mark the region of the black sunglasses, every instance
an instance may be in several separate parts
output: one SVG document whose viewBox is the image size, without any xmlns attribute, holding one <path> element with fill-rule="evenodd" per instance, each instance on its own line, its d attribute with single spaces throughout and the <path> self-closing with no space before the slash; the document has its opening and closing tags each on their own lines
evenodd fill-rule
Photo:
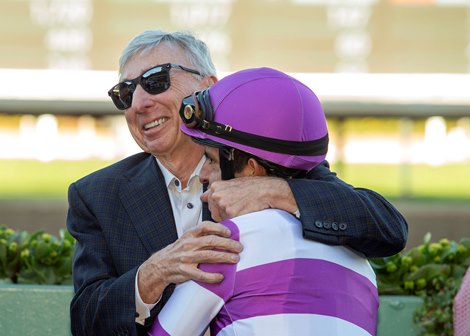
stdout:
<svg viewBox="0 0 470 336">
<path fill-rule="evenodd" d="M 170 75 L 169 73 L 171 68 L 179 69 L 185 71 L 198 75 L 201 75 L 199 71 L 188 68 L 183 66 L 170 63 L 163 64 L 153 67 L 147 70 L 141 75 L 131 80 L 126 80 L 119 83 L 112 87 L 108 92 L 108 94 L 117 108 L 121 110 L 127 109 L 131 107 L 133 94 L 138 84 L 148 93 L 155 95 L 166 91 L 170 86 Z"/>
</svg>

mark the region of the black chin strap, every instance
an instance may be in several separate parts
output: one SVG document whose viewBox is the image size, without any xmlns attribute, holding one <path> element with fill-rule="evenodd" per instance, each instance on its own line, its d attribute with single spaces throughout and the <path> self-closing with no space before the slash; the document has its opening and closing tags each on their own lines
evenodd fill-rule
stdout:
<svg viewBox="0 0 470 336">
<path fill-rule="evenodd" d="M 219 162 L 221 173 L 221 179 L 224 180 L 229 180 L 234 178 L 234 170 L 233 166 L 234 154 L 234 150 L 235 149 L 226 147 L 224 148 L 220 148 L 219 151 Z"/>
</svg>

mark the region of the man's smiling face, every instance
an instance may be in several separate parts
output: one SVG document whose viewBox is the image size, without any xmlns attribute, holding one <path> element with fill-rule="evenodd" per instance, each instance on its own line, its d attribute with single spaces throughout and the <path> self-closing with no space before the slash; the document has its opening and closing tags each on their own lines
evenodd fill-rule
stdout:
<svg viewBox="0 0 470 336">
<path fill-rule="evenodd" d="M 191 140 L 179 130 L 181 120 L 178 113 L 182 99 L 194 91 L 199 89 L 202 83 L 190 73 L 177 69 L 170 69 L 170 88 L 162 93 L 154 95 L 145 92 L 138 84 L 133 95 L 132 106 L 124 112 L 131 134 L 139 146 L 145 151 L 157 156 L 170 156 L 178 147 Z M 146 53 L 134 55 L 125 66 L 120 80 L 131 79 L 135 78 L 151 67 L 166 63 L 174 63 L 192 68 L 182 52 L 165 44 L 161 44 L 154 49 Z"/>
</svg>

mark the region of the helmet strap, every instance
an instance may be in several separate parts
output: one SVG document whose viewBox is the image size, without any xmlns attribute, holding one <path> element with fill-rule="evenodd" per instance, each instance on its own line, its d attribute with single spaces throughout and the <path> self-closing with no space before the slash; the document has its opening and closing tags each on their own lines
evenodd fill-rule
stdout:
<svg viewBox="0 0 470 336">
<path fill-rule="evenodd" d="M 219 162 L 221 173 L 221 179 L 224 180 L 229 180 L 234 178 L 234 169 L 233 165 L 234 157 L 234 149 L 229 147 L 224 147 L 219 149 Z"/>
</svg>

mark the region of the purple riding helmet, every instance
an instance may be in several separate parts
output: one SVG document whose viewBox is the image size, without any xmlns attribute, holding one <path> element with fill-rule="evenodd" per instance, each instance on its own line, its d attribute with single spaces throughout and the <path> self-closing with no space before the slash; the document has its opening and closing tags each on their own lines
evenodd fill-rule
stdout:
<svg viewBox="0 0 470 336">
<path fill-rule="evenodd" d="M 280 166 L 301 171 L 309 171 L 325 159 L 328 147 L 328 132 L 326 120 L 321 104 L 314 92 L 296 79 L 280 71 L 269 68 L 255 68 L 236 72 L 225 77 L 207 89 L 196 92 L 182 100 L 180 115 L 183 120 L 181 130 L 198 142 L 213 146 L 238 149 Z"/>
</svg>

